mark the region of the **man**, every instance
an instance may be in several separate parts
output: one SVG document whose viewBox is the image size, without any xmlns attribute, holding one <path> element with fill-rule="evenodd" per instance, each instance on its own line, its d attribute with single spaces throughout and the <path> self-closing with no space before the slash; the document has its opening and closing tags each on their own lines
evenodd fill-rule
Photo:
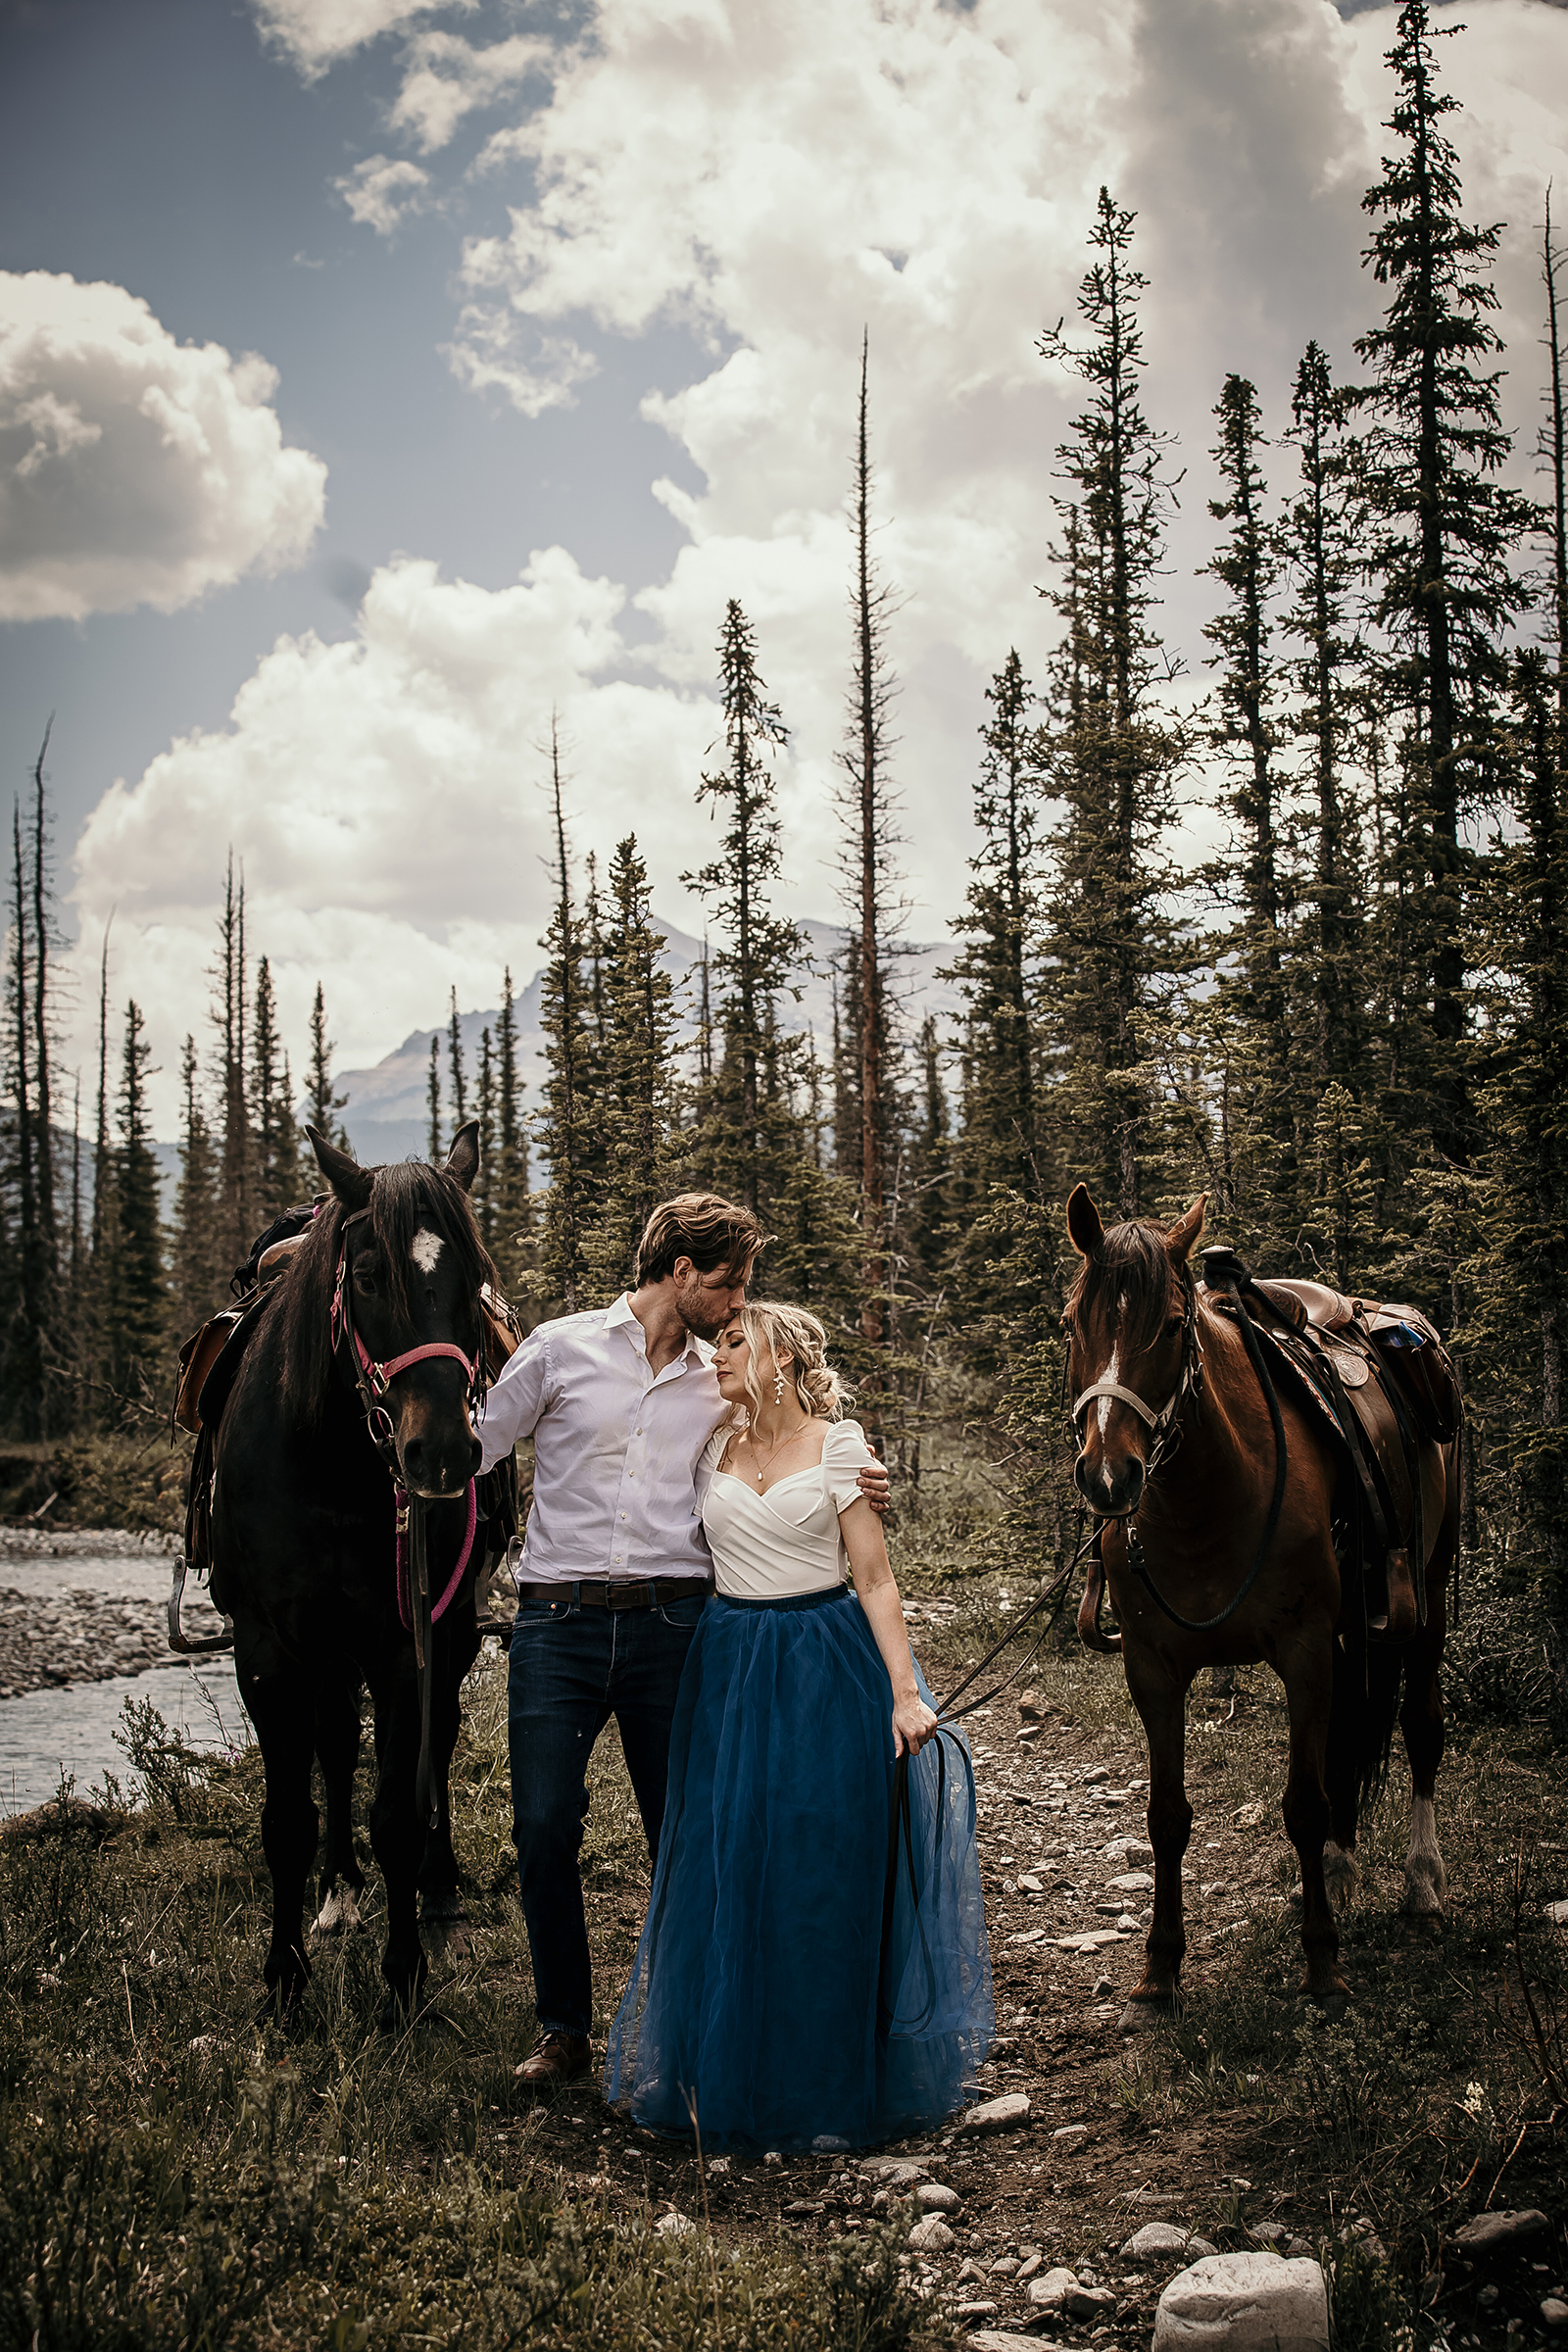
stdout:
<svg viewBox="0 0 1568 2352">
<path fill-rule="evenodd" d="M 712 1343 L 739 1305 L 764 1236 L 754 1212 L 710 1194 L 685 1194 L 655 1208 L 639 1244 L 632 1290 L 610 1306 L 541 1324 L 517 1349 L 489 1393 L 480 1428 L 486 1470 L 530 1433 L 536 1442 L 533 1494 L 517 1580 L 518 1606 L 510 1654 L 509 1740 L 519 1885 L 534 1973 L 540 2043 L 522 2070 L 523 2082 L 543 2092 L 577 2078 L 591 2065 L 592 1978 L 577 1859 L 589 1803 L 584 1774 L 595 1740 L 614 1715 L 652 1857 L 663 1819 L 670 1729 L 685 1653 L 712 1582 L 702 1523 L 697 1461 L 723 1409 L 711 1364 Z M 887 1474 L 878 1466 L 860 1479 L 872 1503 L 885 1508 Z"/>
</svg>

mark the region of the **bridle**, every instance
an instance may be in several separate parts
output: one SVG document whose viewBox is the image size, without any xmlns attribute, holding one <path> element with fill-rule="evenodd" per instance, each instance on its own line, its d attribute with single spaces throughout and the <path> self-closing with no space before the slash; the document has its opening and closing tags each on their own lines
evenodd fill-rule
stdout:
<svg viewBox="0 0 1568 2352">
<path fill-rule="evenodd" d="M 429 1585 L 425 1497 L 409 1493 L 397 1454 L 395 1426 L 385 1404 L 392 1379 L 420 1362 L 452 1358 L 463 1365 L 466 1378 L 466 1404 L 471 1418 L 486 1391 L 482 1341 L 473 1360 L 453 1342 L 426 1343 L 381 1361 L 371 1357 L 354 1324 L 348 1264 L 350 1229 L 372 1215 L 368 1205 L 344 1217 L 330 1307 L 330 1329 L 334 1358 L 343 1360 L 356 1388 L 368 1435 L 392 1480 L 395 1510 L 395 1574 L 400 1622 L 414 1636 L 421 1726 L 415 1804 L 432 1829 L 438 1826 L 439 1805 L 430 1769 L 431 1678 L 429 1669 L 432 1632 L 459 1592 L 471 1559 L 477 1524 L 477 1483 L 470 1477 L 466 1488 L 466 1526 L 457 1563 L 440 1596 L 432 1603 Z"/>
<path fill-rule="evenodd" d="M 1125 1514 L 1098 1513 L 1093 1541 L 1098 1562 L 1091 1572 L 1095 1641 L 1089 1646 L 1120 1647 L 1120 1635 L 1111 1640 L 1099 1634 L 1099 1614 L 1104 1587 L 1099 1552 L 1106 1521 L 1118 1518 L 1123 1525 L 1129 1565 L 1162 1614 L 1186 1633 L 1206 1633 L 1231 1618 L 1250 1592 L 1274 1544 L 1283 1505 L 1288 1468 L 1286 1434 L 1273 1382 L 1240 1293 L 1249 1276 L 1241 1261 L 1229 1248 L 1211 1247 L 1201 1253 L 1205 1291 L 1229 1297 L 1249 1359 L 1264 1396 L 1270 1418 L 1275 1457 L 1273 1488 L 1266 1521 L 1250 1569 L 1231 1600 L 1208 1620 L 1192 1621 L 1177 1611 L 1157 1590 L 1148 1567 L 1135 1521 L 1152 1477 L 1180 1442 L 1182 1424 L 1177 1414 L 1185 1396 L 1200 1398 L 1203 1368 L 1196 1291 L 1190 1266 L 1181 1269 L 1185 1296 L 1182 1367 L 1173 1395 L 1158 1414 L 1119 1384 L 1100 1381 L 1084 1391 L 1072 1406 L 1071 1424 L 1076 1444 L 1082 1408 L 1098 1396 L 1115 1396 L 1137 1410 L 1156 1435 L 1145 1468 L 1145 1482 L 1137 1503 Z M 1063 1398 L 1066 1391 L 1067 1359 L 1063 1359 Z"/>
<path fill-rule="evenodd" d="M 1144 1466 L 1146 1482 L 1175 1450 L 1182 1438 L 1181 1407 L 1188 1397 L 1200 1402 L 1203 1381 L 1203 1359 L 1195 1287 L 1190 1269 L 1183 1267 L 1181 1275 L 1184 1304 L 1181 1360 L 1176 1384 L 1164 1405 L 1155 1409 L 1135 1392 L 1114 1380 L 1102 1379 L 1088 1386 L 1073 1400 L 1068 1418 L 1074 1445 L 1080 1447 L 1082 1414 L 1091 1402 L 1105 1396 L 1125 1403 L 1139 1415 L 1154 1436 Z M 1063 1355 L 1062 1399 L 1065 1406 L 1071 1352 L 1070 1347 Z M 1099 1515 L 1130 1518 L 1134 1513 Z"/>
</svg>

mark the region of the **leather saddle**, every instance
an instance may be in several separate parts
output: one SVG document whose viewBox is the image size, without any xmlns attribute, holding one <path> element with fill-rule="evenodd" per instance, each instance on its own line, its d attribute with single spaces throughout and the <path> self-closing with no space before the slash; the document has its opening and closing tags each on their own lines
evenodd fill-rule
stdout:
<svg viewBox="0 0 1568 2352">
<path fill-rule="evenodd" d="M 1436 1328 L 1418 1307 L 1351 1298 L 1313 1280 L 1244 1277 L 1238 1293 L 1254 1326 L 1293 1377 L 1292 1385 L 1331 1427 L 1357 1499 L 1348 1514 L 1362 1561 L 1367 1632 L 1382 1639 L 1405 1639 L 1427 1621 L 1421 1466 L 1422 1442 L 1446 1445 L 1457 1435 L 1462 1409 L 1457 1382 Z M 1212 1302 L 1230 1312 L 1229 1297 L 1213 1297 Z"/>
</svg>

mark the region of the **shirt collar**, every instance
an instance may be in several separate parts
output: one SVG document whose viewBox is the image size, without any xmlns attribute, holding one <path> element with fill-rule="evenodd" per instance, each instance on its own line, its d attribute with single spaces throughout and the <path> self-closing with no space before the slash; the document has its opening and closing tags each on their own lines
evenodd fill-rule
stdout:
<svg viewBox="0 0 1568 2352">
<path fill-rule="evenodd" d="M 624 1292 L 606 1311 L 606 1330 L 629 1326 L 632 1344 L 646 1359 L 646 1336 L 632 1308 L 628 1293 Z M 688 1331 L 683 1355 L 703 1366 L 710 1363 L 715 1352 L 712 1345 Z"/>
</svg>

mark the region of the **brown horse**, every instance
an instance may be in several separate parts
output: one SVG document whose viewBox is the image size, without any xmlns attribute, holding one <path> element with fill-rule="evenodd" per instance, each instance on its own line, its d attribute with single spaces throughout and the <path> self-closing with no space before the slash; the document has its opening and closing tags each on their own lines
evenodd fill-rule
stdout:
<svg viewBox="0 0 1568 2352">
<path fill-rule="evenodd" d="M 1130 1692 L 1145 1727 L 1150 1750 L 1149 1837 L 1154 1852 L 1154 1902 L 1145 1969 L 1123 2023 L 1138 2023 L 1138 2004 L 1172 2005 L 1186 1949 L 1180 1874 L 1194 1817 L 1183 1788 L 1186 1690 L 1202 1665 L 1266 1660 L 1285 1685 L 1291 1729 L 1283 1822 L 1300 1861 L 1306 1994 L 1319 1999 L 1344 1993 L 1324 1862 L 1348 1899 L 1360 1799 L 1385 1769 L 1396 1707 L 1413 1779 L 1404 1908 L 1413 1915 L 1441 1916 L 1446 1888 L 1433 1799 L 1445 1736 L 1438 1674 L 1445 1635 L 1446 1581 L 1455 1553 L 1457 1483 L 1453 1448 L 1423 1441 L 1420 1457 L 1428 1602 L 1425 1623 L 1402 1643 L 1367 1642 L 1362 1611 L 1335 1548 L 1339 1464 L 1328 1428 L 1281 1381 L 1276 1401 L 1286 1447 L 1283 1491 L 1276 1496 L 1278 1446 L 1268 1403 L 1236 1320 L 1216 1311 L 1189 1263 L 1203 1227 L 1204 1199 L 1167 1229 L 1147 1219 L 1105 1228 L 1082 1184 L 1068 1200 L 1067 1226 L 1081 1261 L 1065 1309 L 1080 1494 L 1101 1523 L 1101 1549 Z M 1095 1630 L 1102 1592 L 1095 1568 L 1079 1624 L 1092 1647 L 1116 1645 Z M 1151 1586 L 1193 1630 L 1179 1626 L 1153 1596 Z"/>
</svg>

